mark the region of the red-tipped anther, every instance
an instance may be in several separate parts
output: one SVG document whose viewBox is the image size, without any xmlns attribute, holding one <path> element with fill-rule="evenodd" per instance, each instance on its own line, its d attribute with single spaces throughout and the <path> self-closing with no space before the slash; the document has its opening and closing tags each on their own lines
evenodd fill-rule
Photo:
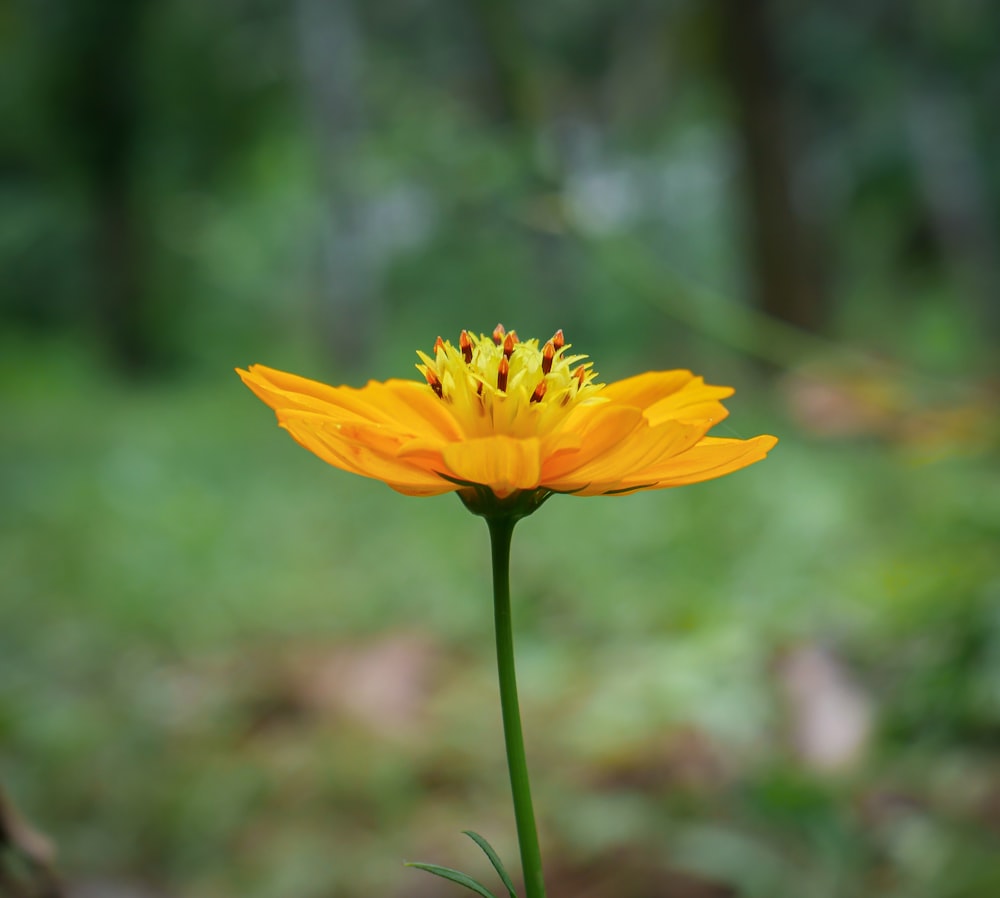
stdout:
<svg viewBox="0 0 1000 898">
<path fill-rule="evenodd" d="M 550 373 L 556 351 L 553 340 L 549 339 L 544 346 L 542 352 L 542 360 L 541 367 L 544 374 Z"/>
<path fill-rule="evenodd" d="M 587 373 L 585 366 L 581 365 L 576 368 L 573 374 L 576 378 L 578 382 L 578 390 L 584 386 Z"/>
<path fill-rule="evenodd" d="M 435 356 L 444 349 L 444 342 L 442 338 L 438 336 L 434 345 L 433 350 Z"/>
<path fill-rule="evenodd" d="M 565 344 L 565 337 L 562 329 L 559 328 L 551 340 L 556 351 L 562 349 Z"/>
<path fill-rule="evenodd" d="M 425 369 L 424 374 L 427 382 L 438 397 L 443 399 L 443 388 L 441 382 L 435 373 L 429 369 Z"/>
<path fill-rule="evenodd" d="M 537 385 L 530 398 L 530 402 L 535 403 L 540 402 L 546 393 L 547 387 L 546 381 L 542 380 Z"/>
<path fill-rule="evenodd" d="M 472 360 L 473 352 L 473 345 L 468 333 L 466 330 L 462 330 L 459 340 L 459 346 L 462 352 L 465 363 L 470 364 Z"/>
<path fill-rule="evenodd" d="M 495 345 L 500 346 L 503 342 L 506 331 L 502 324 L 498 323 L 492 334 L 492 338 Z"/>
<path fill-rule="evenodd" d="M 506 356 L 501 358 L 497 370 L 497 389 L 501 391 L 506 391 L 509 372 L 509 363 Z"/>
<path fill-rule="evenodd" d="M 506 336 L 503 343 L 503 348 L 504 356 L 508 359 L 510 358 L 514 350 L 515 345 L 518 343 L 518 338 L 515 331 L 511 331 Z"/>
</svg>

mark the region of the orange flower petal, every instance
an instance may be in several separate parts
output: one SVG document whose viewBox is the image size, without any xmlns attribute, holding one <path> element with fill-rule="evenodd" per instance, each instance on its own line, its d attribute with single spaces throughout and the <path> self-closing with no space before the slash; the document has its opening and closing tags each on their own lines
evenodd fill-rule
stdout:
<svg viewBox="0 0 1000 898">
<path fill-rule="evenodd" d="M 503 498 L 518 489 L 533 489 L 539 485 L 540 469 L 540 442 L 537 438 L 519 439 L 499 435 L 447 444 L 442 453 L 448 475 L 465 482 L 488 485 L 498 497 Z"/>
<path fill-rule="evenodd" d="M 662 398 L 645 409 L 645 415 L 653 426 L 667 420 L 704 421 L 716 424 L 728 416 L 729 411 L 719 400 L 726 398 L 734 392 L 731 387 L 706 385 L 701 377 L 697 377 L 678 392 Z"/>
<path fill-rule="evenodd" d="M 688 370 L 679 369 L 659 372 L 648 372 L 620 380 L 604 386 L 599 393 L 601 397 L 609 399 L 618 403 L 644 409 L 667 396 L 677 392 L 694 379 L 694 375 Z"/>
<path fill-rule="evenodd" d="M 243 381 L 259 398 L 276 411 L 280 409 L 293 409 L 326 413 L 335 410 L 364 418 L 370 418 L 371 410 L 366 403 L 357 401 L 356 394 L 360 391 L 345 387 L 334 387 L 319 382 L 261 365 L 253 365 L 247 370 L 236 369 Z"/>
<path fill-rule="evenodd" d="M 607 452 L 551 485 L 553 489 L 572 492 L 580 496 L 597 495 L 629 488 L 638 472 L 644 471 L 652 465 L 662 465 L 664 459 L 670 459 L 688 450 L 703 437 L 706 425 L 699 423 L 669 421 L 655 428 L 647 425 L 638 429 Z"/>
<path fill-rule="evenodd" d="M 723 476 L 763 459 L 777 442 L 777 438 L 770 435 L 762 435 L 747 440 L 705 437 L 694 447 L 660 465 L 652 465 L 643 470 L 634 472 L 627 478 L 626 485 L 630 484 L 635 488 L 664 488 L 694 483 Z M 654 484 L 649 487 L 644 484 Z"/>
<path fill-rule="evenodd" d="M 397 427 L 422 438 L 455 440 L 463 438 L 463 431 L 449 410 L 448 406 L 440 401 L 426 384 L 404 380 L 390 380 L 383 383 L 371 382 L 364 390 L 370 402 L 377 405 L 385 417 Z"/>
<path fill-rule="evenodd" d="M 624 442 L 640 426 L 646 426 L 641 410 L 626 406 L 620 407 L 610 403 L 579 406 L 566 421 L 561 431 L 543 441 L 543 456 L 542 481 L 546 484 L 562 481 L 574 472 Z M 567 445 L 566 437 L 571 435 L 576 438 L 572 445 Z"/>
<path fill-rule="evenodd" d="M 328 463 L 341 469 L 385 482 L 398 491 L 413 495 L 433 495 L 455 490 L 455 486 L 435 474 L 396 458 L 399 440 L 377 426 L 353 423 L 338 423 L 321 414 L 295 410 L 279 413 L 279 423 L 301 445 Z"/>
<path fill-rule="evenodd" d="M 707 419 L 717 423 L 726 417 L 728 412 L 718 400 L 728 397 L 735 391 L 730 387 L 706 385 L 702 377 L 696 377 L 687 369 L 661 372 L 649 372 L 607 385 L 599 394 L 615 402 L 641 408 L 649 421 L 654 426 L 670 419 L 695 420 Z"/>
<path fill-rule="evenodd" d="M 277 412 L 281 410 L 300 410 L 326 414 L 337 420 L 364 420 L 387 425 L 413 436 L 460 439 L 461 431 L 451 414 L 426 385 L 414 381 L 392 380 L 385 382 L 373 381 L 363 388 L 335 387 L 259 365 L 254 365 L 247 371 L 237 370 L 244 382 L 263 401 Z"/>
</svg>

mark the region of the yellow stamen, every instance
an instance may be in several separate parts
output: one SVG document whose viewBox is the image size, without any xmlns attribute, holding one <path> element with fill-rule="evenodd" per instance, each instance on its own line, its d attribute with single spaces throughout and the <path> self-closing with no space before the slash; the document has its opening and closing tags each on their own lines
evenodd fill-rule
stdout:
<svg viewBox="0 0 1000 898">
<path fill-rule="evenodd" d="M 427 368 L 424 372 L 425 378 L 432 389 L 439 398 L 443 398 L 443 387 L 440 380 L 434 372 Z"/>
<path fill-rule="evenodd" d="M 541 366 L 544 374 L 548 374 L 551 370 L 556 350 L 553 341 L 549 340 L 545 345 L 543 349 Z"/>
<path fill-rule="evenodd" d="M 502 392 L 506 392 L 510 367 L 508 357 L 505 352 L 504 357 L 500 359 L 498 364 L 497 383 L 497 389 Z"/>
<path fill-rule="evenodd" d="M 418 366 L 436 396 L 448 404 L 453 414 L 472 437 L 500 433 L 512 436 L 527 436 L 554 428 L 578 402 L 602 402 L 593 370 L 584 355 L 568 355 L 568 345 L 561 329 L 542 347 L 536 339 L 520 341 L 515 331 L 508 332 L 499 324 L 491 335 L 474 335 L 462 330 L 456 346 L 445 340 L 435 343 L 434 356 L 418 352 L 421 362 Z"/>
</svg>

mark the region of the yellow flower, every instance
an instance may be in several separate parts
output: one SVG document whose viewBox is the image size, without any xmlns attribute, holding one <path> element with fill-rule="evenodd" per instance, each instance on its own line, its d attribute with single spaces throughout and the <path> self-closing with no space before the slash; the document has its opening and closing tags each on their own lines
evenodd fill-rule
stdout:
<svg viewBox="0 0 1000 898">
<path fill-rule="evenodd" d="M 706 432 L 728 415 L 720 400 L 733 394 L 733 388 L 708 385 L 687 370 L 650 372 L 603 386 L 584 355 L 570 355 L 561 330 L 543 345 L 536 340 L 522 341 L 499 325 L 491 336 L 462 333 L 457 346 L 438 338 L 431 355 L 418 352 L 424 382 L 403 380 L 373 381 L 362 388 L 334 387 L 260 365 L 237 371 L 248 387 L 276 412 L 279 423 L 298 442 L 334 467 L 382 481 L 403 494 L 422 496 L 458 491 L 467 504 L 477 496 L 508 503 L 523 497 L 532 510 L 553 493 L 593 496 L 671 487 L 716 478 L 761 460 L 778 440 L 765 434 L 747 440 L 707 437 Z"/>
</svg>

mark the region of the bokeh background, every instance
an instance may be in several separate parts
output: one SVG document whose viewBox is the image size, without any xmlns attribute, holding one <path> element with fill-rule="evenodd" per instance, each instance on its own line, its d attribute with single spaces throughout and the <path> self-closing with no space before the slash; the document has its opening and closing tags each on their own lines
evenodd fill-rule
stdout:
<svg viewBox="0 0 1000 898">
<path fill-rule="evenodd" d="M 330 0 L 9 0 L 0 11 L 0 658 L 0 894 L 41 895 L 51 844 L 67 895 L 90 898 L 427 898 L 464 892 L 400 864 L 406 858 L 454 864 L 493 883 L 486 861 L 458 831 L 478 829 L 516 866 L 493 669 L 486 529 L 451 496 L 416 501 L 329 468 L 291 443 L 231 369 L 257 361 L 340 384 L 416 374 L 414 349 L 500 322 L 544 339 L 560 326 L 608 381 L 647 369 L 687 367 L 739 388 L 720 435 L 778 434 L 782 441 L 767 462 L 713 483 L 623 499 L 553 500 L 515 534 L 513 573 L 522 699 L 545 856 L 553 898 L 982 898 L 1000 893 L 1000 504 L 997 337 L 1000 332 L 1000 6 L 991 2 L 713 0 L 709 2 Z"/>
</svg>

